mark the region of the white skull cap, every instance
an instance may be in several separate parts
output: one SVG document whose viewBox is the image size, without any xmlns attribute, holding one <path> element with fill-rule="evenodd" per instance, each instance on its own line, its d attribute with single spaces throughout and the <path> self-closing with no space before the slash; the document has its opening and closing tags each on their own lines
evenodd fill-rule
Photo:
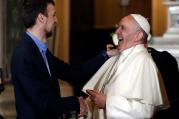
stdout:
<svg viewBox="0 0 179 119">
<path fill-rule="evenodd" d="M 147 19 L 141 15 L 139 14 L 130 14 L 140 26 L 146 33 L 148 36 L 147 40 L 149 41 L 151 37 L 150 32 L 150 25 Z"/>
</svg>

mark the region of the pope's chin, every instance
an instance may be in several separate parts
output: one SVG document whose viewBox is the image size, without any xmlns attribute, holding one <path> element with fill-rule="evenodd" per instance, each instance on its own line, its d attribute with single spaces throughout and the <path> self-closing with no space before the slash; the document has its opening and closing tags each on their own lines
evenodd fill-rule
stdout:
<svg viewBox="0 0 179 119">
<path fill-rule="evenodd" d="M 123 43 L 123 39 L 121 38 L 119 38 L 118 41 L 118 46 Z"/>
<path fill-rule="evenodd" d="M 127 48 L 123 47 L 125 46 L 123 40 L 124 39 L 120 39 L 118 43 L 117 49 L 121 52 Z"/>
<path fill-rule="evenodd" d="M 121 41 L 118 41 L 118 44 L 116 48 L 119 50 L 121 49 L 122 43 Z"/>
</svg>

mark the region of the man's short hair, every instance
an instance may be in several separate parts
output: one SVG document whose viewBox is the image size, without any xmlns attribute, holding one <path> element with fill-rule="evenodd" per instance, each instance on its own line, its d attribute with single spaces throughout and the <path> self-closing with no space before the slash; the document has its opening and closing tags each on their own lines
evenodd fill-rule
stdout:
<svg viewBox="0 0 179 119">
<path fill-rule="evenodd" d="M 55 5 L 54 1 L 52 0 L 24 0 L 23 5 L 23 10 L 22 17 L 25 27 L 28 28 L 32 27 L 35 24 L 36 20 L 36 19 L 39 13 L 41 13 L 45 15 L 45 16 L 49 15 L 47 13 L 47 5 L 50 4 Z"/>
</svg>

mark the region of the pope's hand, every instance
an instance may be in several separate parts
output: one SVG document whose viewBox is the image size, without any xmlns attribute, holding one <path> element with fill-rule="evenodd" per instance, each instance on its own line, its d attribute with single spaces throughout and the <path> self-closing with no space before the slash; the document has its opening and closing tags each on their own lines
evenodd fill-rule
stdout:
<svg viewBox="0 0 179 119">
<path fill-rule="evenodd" d="M 95 105 L 96 106 L 101 109 L 104 108 L 105 108 L 106 104 L 106 96 L 103 94 L 94 90 L 86 90 L 86 91 L 90 96 L 90 98 Z"/>
</svg>

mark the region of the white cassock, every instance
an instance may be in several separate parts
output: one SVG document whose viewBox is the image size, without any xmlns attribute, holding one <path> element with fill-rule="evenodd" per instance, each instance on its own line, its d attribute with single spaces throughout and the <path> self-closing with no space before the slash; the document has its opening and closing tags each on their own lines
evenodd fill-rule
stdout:
<svg viewBox="0 0 179 119">
<path fill-rule="evenodd" d="M 112 57 L 103 64 L 103 65 L 96 73 L 87 83 L 82 89 L 85 93 L 87 89 L 96 90 L 102 92 L 106 97 L 106 109 L 97 109 L 91 102 L 89 98 L 85 99 L 88 105 L 89 110 L 87 119 L 140 119 L 151 118 L 154 113 L 155 108 L 163 105 L 163 101 L 157 72 L 159 72 L 152 58 L 145 47 L 141 44 L 142 45 L 137 45 L 124 51 L 118 56 Z"/>
</svg>

